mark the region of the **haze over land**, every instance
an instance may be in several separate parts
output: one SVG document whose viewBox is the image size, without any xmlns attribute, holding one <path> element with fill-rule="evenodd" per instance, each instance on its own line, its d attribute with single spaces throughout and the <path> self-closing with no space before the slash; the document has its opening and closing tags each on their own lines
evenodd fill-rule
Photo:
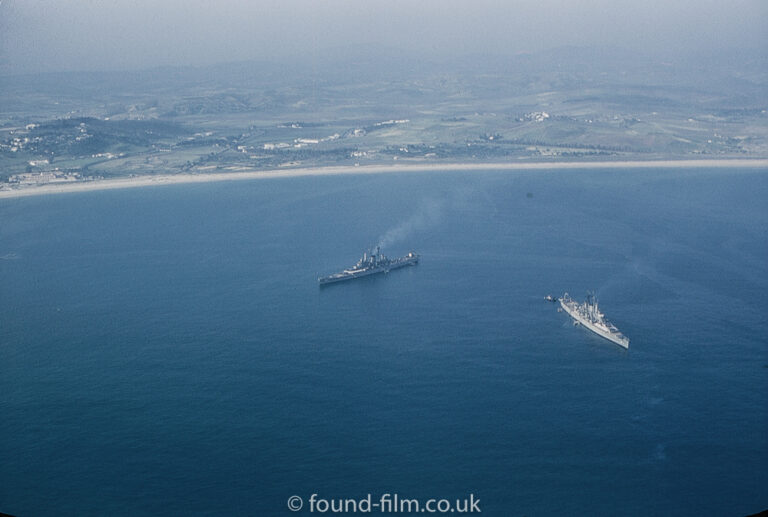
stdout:
<svg viewBox="0 0 768 517">
<path fill-rule="evenodd" d="M 158 66 L 199 65 L 248 60 L 317 58 L 331 49 L 353 50 L 362 45 L 369 49 L 374 45 L 413 55 L 439 58 L 470 54 L 512 55 L 569 46 L 628 49 L 662 57 L 712 53 L 726 48 L 766 52 L 768 5 L 761 0 L 734 0 L 727 3 L 709 0 L 646 1 L 494 0 L 463 1 L 459 0 L 377 1 L 328 0 L 320 2 L 308 0 L 267 1 L 225 0 L 214 2 L 198 0 L 118 0 L 106 3 L 81 0 L 4 0 L 0 5 L 0 62 L 3 70 L 14 73 L 39 71 L 139 69 Z"/>
<path fill-rule="evenodd" d="M 201 174 L 326 166 L 515 162 L 607 161 L 768 157 L 768 74 L 764 2 L 738 1 L 725 6 L 714 2 L 589 3 L 429 2 L 258 2 L 118 2 L 104 8 L 87 2 L 30 0 L 1 2 L 0 188 L 135 175 Z"/>
</svg>

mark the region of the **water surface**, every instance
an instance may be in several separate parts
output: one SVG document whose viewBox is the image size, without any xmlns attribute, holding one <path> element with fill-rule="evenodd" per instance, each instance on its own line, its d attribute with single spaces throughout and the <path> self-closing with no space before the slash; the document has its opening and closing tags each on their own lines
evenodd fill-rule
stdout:
<svg viewBox="0 0 768 517">
<path fill-rule="evenodd" d="M 0 208 L 0 511 L 19 515 L 288 515 L 288 496 L 358 497 L 388 493 L 427 498 L 479 497 L 486 515 L 744 515 L 768 508 L 768 321 L 768 176 L 763 171 L 618 171 L 486 172 L 302 178 L 96 192 L 4 200 Z M 577 327 L 542 297 L 567 291 L 580 300 L 589 288 L 596 291 L 605 314 L 632 340 L 628 352 Z M 422 264 L 383 276 L 318 288 L 315 278 L 353 264 L 363 250 L 388 234 L 387 254 L 421 253 Z"/>
</svg>

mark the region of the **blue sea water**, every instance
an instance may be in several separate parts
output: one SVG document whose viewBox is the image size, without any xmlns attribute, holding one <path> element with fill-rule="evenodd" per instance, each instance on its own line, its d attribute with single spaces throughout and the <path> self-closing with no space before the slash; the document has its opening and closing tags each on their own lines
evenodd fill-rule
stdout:
<svg viewBox="0 0 768 517">
<path fill-rule="evenodd" d="M 45 196 L 0 201 L 0 511 L 19 516 L 288 515 L 287 497 L 360 498 L 388 493 L 410 498 L 478 498 L 484 515 L 748 515 L 768 508 L 768 175 L 763 171 L 709 170 L 586 170 L 522 172 L 456 172 L 280 179 Z M 578 299 L 594 289 L 607 316 L 632 340 L 628 352 L 575 326 L 542 297 L 567 291 Z M 423 255 L 419 266 L 320 289 L 315 278 L 355 263 L 364 248 L 387 240 L 386 253 L 395 256 L 414 250 Z"/>
</svg>

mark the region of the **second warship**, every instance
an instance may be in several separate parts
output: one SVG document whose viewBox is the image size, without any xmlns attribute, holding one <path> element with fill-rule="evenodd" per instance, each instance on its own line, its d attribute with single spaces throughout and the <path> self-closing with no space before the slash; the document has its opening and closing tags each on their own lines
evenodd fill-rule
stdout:
<svg viewBox="0 0 768 517">
<path fill-rule="evenodd" d="M 580 324 L 600 336 L 624 348 L 629 349 L 629 339 L 625 336 L 612 324 L 605 319 L 604 314 L 600 312 L 597 302 L 591 294 L 587 294 L 587 300 L 580 304 L 570 298 L 567 292 L 558 300 L 563 310 L 569 314 L 574 320 L 575 325 Z"/>
<path fill-rule="evenodd" d="M 380 273 L 387 273 L 391 270 L 418 264 L 420 256 L 411 251 L 403 257 L 392 259 L 388 258 L 380 253 L 380 247 L 377 246 L 374 250 L 364 253 L 362 258 L 358 261 L 356 265 L 340 272 L 331 275 L 319 277 L 317 282 L 321 285 L 343 281 Z"/>
</svg>

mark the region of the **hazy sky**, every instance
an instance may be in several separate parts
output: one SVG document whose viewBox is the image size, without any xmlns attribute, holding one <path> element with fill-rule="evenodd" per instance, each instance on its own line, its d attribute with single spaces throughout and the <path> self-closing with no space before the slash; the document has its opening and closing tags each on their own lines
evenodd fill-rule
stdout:
<svg viewBox="0 0 768 517">
<path fill-rule="evenodd" d="M 726 48 L 752 48 L 765 50 L 768 45 L 768 0 L 465 0 L 352 0 L 0 0 L 0 69 L 11 72 L 47 70 L 131 69 L 173 64 L 199 64 L 275 57 L 290 58 L 305 54 L 314 55 L 328 48 L 374 44 L 433 54 L 487 52 L 512 54 L 567 45 L 590 46 L 618 46 L 630 49 L 687 51 Z"/>
</svg>

